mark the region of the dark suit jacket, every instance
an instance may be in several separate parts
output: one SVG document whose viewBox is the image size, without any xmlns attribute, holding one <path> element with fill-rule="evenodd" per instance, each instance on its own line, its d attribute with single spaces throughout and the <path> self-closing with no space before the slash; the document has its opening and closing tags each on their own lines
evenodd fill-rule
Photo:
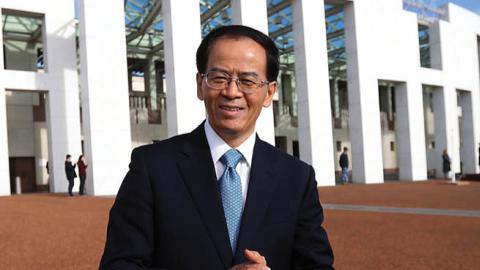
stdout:
<svg viewBox="0 0 480 270">
<path fill-rule="evenodd" d="M 201 125 L 191 133 L 177 136 L 158 143 L 140 147 L 133 150 L 129 171 L 122 184 L 110 213 L 105 249 L 99 269 L 204 269 L 211 270 L 228 268 L 245 261 L 242 251 L 246 248 L 259 251 L 265 257 L 271 269 L 332 269 L 333 255 L 325 230 L 321 226 L 323 219 L 323 212 L 319 202 L 313 168 L 257 138 L 254 148 L 249 185 L 239 236 L 236 254 L 232 254 L 213 162 L 202 124 Z"/>
<path fill-rule="evenodd" d="M 76 165 L 73 165 L 71 161 L 65 161 L 65 170 L 66 176 L 68 180 L 74 180 L 75 177 L 77 177 L 75 170 Z"/>
<path fill-rule="evenodd" d="M 340 155 L 339 164 L 341 168 L 346 168 L 344 167 L 348 168 L 349 167 L 349 163 L 348 156 L 346 153 L 343 153 Z"/>
</svg>

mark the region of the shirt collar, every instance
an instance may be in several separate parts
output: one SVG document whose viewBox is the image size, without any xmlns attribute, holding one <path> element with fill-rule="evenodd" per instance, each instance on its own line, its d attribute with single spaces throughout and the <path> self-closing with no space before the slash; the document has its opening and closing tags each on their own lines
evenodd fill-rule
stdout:
<svg viewBox="0 0 480 270">
<path fill-rule="evenodd" d="M 204 125 L 205 132 L 210 149 L 213 161 L 215 163 L 222 157 L 224 153 L 231 149 L 233 149 L 213 130 L 207 118 Z M 243 143 L 236 148 L 243 156 L 248 165 L 251 166 L 252 159 L 256 136 L 256 132 L 253 132 Z"/>
</svg>

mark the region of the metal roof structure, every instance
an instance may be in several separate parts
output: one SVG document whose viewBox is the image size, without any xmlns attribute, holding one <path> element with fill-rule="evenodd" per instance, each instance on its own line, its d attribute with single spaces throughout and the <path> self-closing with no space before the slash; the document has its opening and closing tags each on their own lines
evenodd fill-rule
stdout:
<svg viewBox="0 0 480 270">
<path fill-rule="evenodd" d="M 129 53 L 152 54 L 156 54 L 163 55 L 163 22 L 161 12 L 161 1 L 155 0 L 125 0 L 125 14 L 126 36 Z M 293 54 L 294 41 L 292 31 L 292 13 L 291 2 L 288 0 L 267 0 L 268 14 L 268 25 L 269 35 L 275 42 L 281 53 L 281 59 L 282 69 L 293 70 L 294 59 Z M 329 58 L 331 72 L 336 73 L 344 73 L 346 61 L 345 56 L 343 21 L 343 10 L 342 5 L 345 1 L 328 1 L 329 4 L 325 5 L 325 10 L 327 27 Z M 230 0 L 200 0 L 199 5 L 201 16 L 201 26 L 202 36 L 205 36 L 208 32 L 217 27 L 232 24 Z"/>
<path fill-rule="evenodd" d="M 124 0 L 126 37 L 128 55 L 158 55 L 163 58 L 163 33 L 162 0 Z M 281 70 L 294 70 L 294 57 L 293 53 L 294 43 L 292 28 L 292 9 L 290 0 L 267 0 L 268 25 L 269 35 L 275 42 L 281 53 Z M 344 77 L 346 70 L 345 41 L 344 34 L 344 18 L 343 5 L 350 0 L 326 0 L 325 7 L 327 41 L 330 75 Z M 29 14 L 12 13 L 5 9 L 2 16 L 4 40 L 11 40 L 41 43 L 42 17 Z M 213 29 L 222 25 L 232 24 L 230 0 L 200 0 L 199 5 L 201 16 L 201 29 L 203 37 Z M 415 12 L 419 15 L 419 22 L 427 25 L 442 16 L 443 12 L 439 6 L 444 4 L 447 0 L 404 0 L 404 9 Z"/>
<path fill-rule="evenodd" d="M 30 42 L 42 42 L 38 39 L 41 35 L 42 28 L 42 24 L 43 20 L 41 15 L 35 16 L 23 14 L 20 12 L 16 12 L 7 10 L 3 10 L 2 15 L 2 24 L 3 38 L 6 40 L 10 40 Z"/>
</svg>

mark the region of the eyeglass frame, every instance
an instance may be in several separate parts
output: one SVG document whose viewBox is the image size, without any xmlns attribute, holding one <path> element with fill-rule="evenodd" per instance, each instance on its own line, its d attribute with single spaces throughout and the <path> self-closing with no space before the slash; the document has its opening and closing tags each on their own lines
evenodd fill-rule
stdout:
<svg viewBox="0 0 480 270">
<path fill-rule="evenodd" d="M 256 74 L 250 75 L 255 77 L 260 80 L 260 82 L 257 87 L 250 90 L 246 90 L 241 87 L 240 79 L 238 76 L 236 77 L 231 76 L 230 74 L 224 71 L 220 70 L 212 69 L 213 70 L 209 70 L 204 73 L 200 73 L 200 75 L 204 80 L 207 86 L 212 89 L 215 90 L 220 90 L 227 89 L 230 85 L 232 81 L 235 81 L 238 90 L 243 93 L 246 94 L 250 94 L 255 93 L 256 90 L 262 87 L 271 83 L 271 81 L 263 80 L 261 80 Z M 210 85 L 207 78 L 210 72 L 219 72 L 224 74 L 228 76 L 227 84 L 224 87 L 220 88 L 215 88 Z"/>
</svg>

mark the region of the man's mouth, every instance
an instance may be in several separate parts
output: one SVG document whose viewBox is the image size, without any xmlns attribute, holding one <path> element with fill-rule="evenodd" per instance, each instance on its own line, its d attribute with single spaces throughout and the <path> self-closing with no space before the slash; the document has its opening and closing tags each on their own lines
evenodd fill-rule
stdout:
<svg viewBox="0 0 480 270">
<path fill-rule="evenodd" d="M 234 106 L 223 106 L 225 105 L 219 107 L 223 110 L 232 111 L 238 111 L 243 110 L 243 108 Z"/>
</svg>

